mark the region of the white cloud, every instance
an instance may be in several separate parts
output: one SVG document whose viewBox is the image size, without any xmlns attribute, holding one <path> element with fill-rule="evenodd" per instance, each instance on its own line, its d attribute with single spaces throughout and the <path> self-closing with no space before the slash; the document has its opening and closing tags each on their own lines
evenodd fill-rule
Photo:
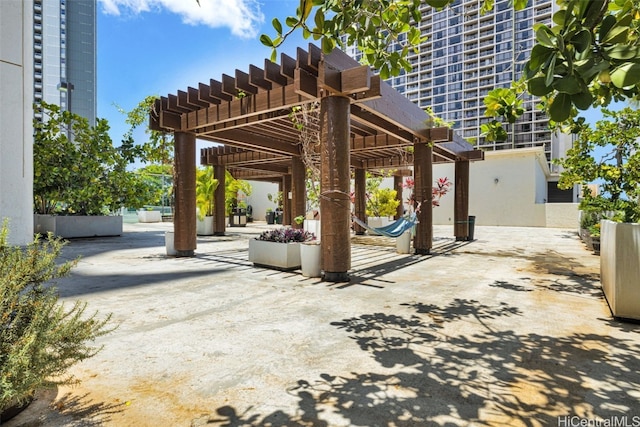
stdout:
<svg viewBox="0 0 640 427">
<path fill-rule="evenodd" d="M 184 23 L 192 25 L 206 25 L 214 28 L 227 26 L 234 35 L 245 38 L 255 37 L 258 31 L 258 26 L 265 20 L 256 0 L 199 0 L 200 5 L 196 0 L 100 0 L 105 14 L 118 15 L 124 12 L 135 14 L 156 10 L 165 9 L 181 16 Z"/>
</svg>

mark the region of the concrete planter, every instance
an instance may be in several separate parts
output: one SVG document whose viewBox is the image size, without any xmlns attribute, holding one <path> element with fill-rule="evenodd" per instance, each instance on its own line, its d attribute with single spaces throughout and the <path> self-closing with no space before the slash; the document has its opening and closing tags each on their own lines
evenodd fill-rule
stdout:
<svg viewBox="0 0 640 427">
<path fill-rule="evenodd" d="M 626 318 L 640 320 L 640 224 L 634 223 L 617 223 L 603 219 L 601 223 L 600 250 L 601 274 L 601 281 L 604 293 L 612 313 L 614 317 Z"/>
<path fill-rule="evenodd" d="M 162 222 L 162 213 L 159 211 L 152 211 L 140 210 L 136 212 L 138 217 L 138 222 L 143 223 L 147 223 Z"/>
<path fill-rule="evenodd" d="M 76 215 L 70 216 L 46 215 L 34 214 L 34 229 L 36 233 L 44 234 L 51 232 L 58 237 L 67 238 L 94 237 L 121 236 L 123 232 L 123 216 L 84 216 Z"/>
<path fill-rule="evenodd" d="M 306 277 L 321 277 L 321 254 L 322 256 L 321 246 L 319 242 L 315 243 L 304 243 L 300 244 L 300 255 L 302 275 Z"/>
<path fill-rule="evenodd" d="M 306 231 L 314 234 L 317 240 L 320 240 L 321 236 L 321 229 L 320 220 L 315 220 L 305 219 L 303 223 L 303 229 Z"/>
<path fill-rule="evenodd" d="M 165 242 L 166 252 L 167 256 L 177 256 L 177 253 L 175 249 L 174 242 L 174 232 L 172 231 L 168 231 L 166 232 L 165 233 Z"/>
<path fill-rule="evenodd" d="M 197 217 L 196 224 L 196 234 L 203 236 L 210 236 L 214 234 L 214 221 L 213 216 L 206 216 L 201 220 Z"/>
<path fill-rule="evenodd" d="M 255 263 L 253 265 L 285 271 L 299 269 L 301 265 L 300 252 L 300 243 L 282 243 L 253 239 L 249 239 L 249 261 Z"/>
<path fill-rule="evenodd" d="M 396 252 L 400 254 L 409 254 L 411 250 L 411 246 L 412 234 L 411 230 L 407 230 L 400 236 L 396 238 Z"/>
</svg>

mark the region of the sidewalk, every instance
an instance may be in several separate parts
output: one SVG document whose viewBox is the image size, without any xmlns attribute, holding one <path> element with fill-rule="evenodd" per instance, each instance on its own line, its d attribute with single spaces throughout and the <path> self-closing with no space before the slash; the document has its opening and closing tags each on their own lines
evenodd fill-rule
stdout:
<svg viewBox="0 0 640 427">
<path fill-rule="evenodd" d="M 3 426 L 351 426 L 511 426 L 562 425 L 563 416 L 587 419 L 640 416 L 640 325 L 614 321 L 599 287 L 599 258 L 586 250 L 573 230 L 505 227 L 476 227 L 474 242 L 454 242 L 451 227 L 435 226 L 433 256 L 397 255 L 392 241 L 381 237 L 353 238 L 351 282 L 334 284 L 302 277 L 298 272 L 280 272 L 254 267 L 247 261 L 247 241 L 269 226 L 259 224 L 245 228 L 229 228 L 225 237 L 199 237 L 195 258 L 166 258 L 163 232 L 173 226 L 169 223 L 125 225 L 125 235 L 117 238 L 74 240 L 65 249 L 65 257 L 83 256 L 80 265 L 58 285 L 64 301 L 82 300 L 101 313 L 111 313 L 119 329 L 100 339 L 101 353 L 73 368 L 82 384 L 43 393 L 27 411 Z"/>
</svg>

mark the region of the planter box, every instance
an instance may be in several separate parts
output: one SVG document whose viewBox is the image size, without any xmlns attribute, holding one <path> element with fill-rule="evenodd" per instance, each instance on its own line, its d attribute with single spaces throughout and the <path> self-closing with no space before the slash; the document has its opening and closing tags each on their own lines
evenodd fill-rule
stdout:
<svg viewBox="0 0 640 427">
<path fill-rule="evenodd" d="M 313 233 L 316 237 L 317 240 L 320 240 L 321 236 L 321 229 L 320 220 L 306 219 L 305 219 L 303 223 L 303 229 L 308 232 Z"/>
<path fill-rule="evenodd" d="M 612 313 L 614 317 L 625 318 L 640 320 L 640 224 L 622 223 L 617 223 L 603 219 L 601 223 L 600 250 L 601 274 L 602 288 Z"/>
<path fill-rule="evenodd" d="M 306 277 L 321 277 L 321 260 L 322 254 L 321 245 L 317 243 L 302 243 L 300 247 L 301 267 L 302 275 Z"/>
<path fill-rule="evenodd" d="M 282 243 L 250 239 L 249 242 L 249 261 L 254 263 L 254 265 L 264 267 L 285 271 L 299 269 L 301 265 L 300 252 L 300 243 Z"/>
<path fill-rule="evenodd" d="M 139 210 L 138 212 L 137 210 L 138 222 L 144 223 L 147 223 L 162 222 L 162 213 L 159 211 L 151 211 Z"/>
<path fill-rule="evenodd" d="M 67 238 L 120 236 L 123 231 L 123 216 L 82 216 L 78 215 L 70 216 L 44 215 L 34 214 L 34 229 L 36 233 L 45 234 L 51 232 L 58 237 Z"/>
<path fill-rule="evenodd" d="M 204 236 L 210 236 L 214 234 L 214 223 L 213 216 L 206 216 L 201 221 L 198 217 L 196 220 L 196 234 Z"/>
</svg>

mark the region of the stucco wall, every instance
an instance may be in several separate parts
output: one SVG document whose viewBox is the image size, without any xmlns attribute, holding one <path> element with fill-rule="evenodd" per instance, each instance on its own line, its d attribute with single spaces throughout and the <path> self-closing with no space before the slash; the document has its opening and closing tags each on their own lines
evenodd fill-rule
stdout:
<svg viewBox="0 0 640 427">
<path fill-rule="evenodd" d="M 0 1 L 0 86 L 0 168 L 0 221 L 9 218 L 9 243 L 23 245 L 31 241 L 33 237 L 33 211 L 32 207 L 33 169 L 33 149 L 32 102 L 33 98 L 32 25 L 32 16 L 33 4 L 31 0 Z"/>
<path fill-rule="evenodd" d="M 546 227 L 555 228 L 566 228 L 577 229 L 579 226 L 579 218 L 578 203 L 548 203 L 546 206 Z"/>
</svg>

